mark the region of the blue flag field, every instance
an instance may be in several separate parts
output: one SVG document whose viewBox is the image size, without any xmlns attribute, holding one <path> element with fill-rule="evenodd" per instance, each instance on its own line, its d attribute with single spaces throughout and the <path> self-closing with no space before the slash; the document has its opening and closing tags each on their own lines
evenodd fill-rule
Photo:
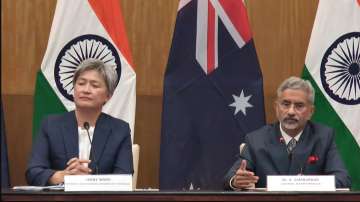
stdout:
<svg viewBox="0 0 360 202">
<path fill-rule="evenodd" d="M 265 124 L 263 93 L 263 80 L 249 26 L 245 7 L 242 1 L 235 0 L 203 1 L 180 1 L 173 39 L 164 80 L 164 84 L 160 164 L 160 189 L 175 190 L 219 190 L 223 188 L 223 177 L 235 161 L 239 151 L 239 146 L 244 140 L 245 135 Z"/>
</svg>

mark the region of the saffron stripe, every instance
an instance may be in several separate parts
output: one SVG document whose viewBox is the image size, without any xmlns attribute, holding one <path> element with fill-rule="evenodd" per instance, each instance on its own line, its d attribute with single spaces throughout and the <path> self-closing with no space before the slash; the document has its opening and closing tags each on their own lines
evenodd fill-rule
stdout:
<svg viewBox="0 0 360 202">
<path fill-rule="evenodd" d="M 102 24 L 114 42 L 117 47 L 121 52 L 129 63 L 132 68 L 134 69 L 131 53 L 129 46 L 125 29 L 124 21 L 121 13 L 121 9 L 120 4 L 118 0 L 88 0 L 89 3 L 99 19 Z"/>
</svg>

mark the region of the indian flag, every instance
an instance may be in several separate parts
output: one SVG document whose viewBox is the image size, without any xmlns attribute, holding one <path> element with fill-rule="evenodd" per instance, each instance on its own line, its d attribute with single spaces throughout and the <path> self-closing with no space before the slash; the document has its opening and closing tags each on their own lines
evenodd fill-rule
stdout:
<svg viewBox="0 0 360 202">
<path fill-rule="evenodd" d="M 336 139 L 337 147 L 347 168 L 352 179 L 352 189 L 356 190 L 360 190 L 360 92 L 360 0 L 320 0 L 310 40 L 305 62 L 305 67 L 303 73 L 304 78 L 310 80 L 314 87 L 316 92 L 314 121 L 322 122 L 336 129 Z"/>
<path fill-rule="evenodd" d="M 88 58 L 96 58 L 101 60 L 116 70 L 118 78 L 118 84 L 112 97 L 103 108 L 104 112 L 113 116 L 124 120 L 129 123 L 133 136 L 134 130 L 136 95 L 136 75 L 132 63 L 131 56 L 122 16 L 119 1 L 117 0 L 78 0 L 74 1 L 62 0 L 58 0 L 49 38 L 46 52 L 41 65 L 41 69 L 37 75 L 34 100 L 33 135 L 37 133 L 42 118 L 48 114 L 64 112 L 74 110 L 73 93 L 74 88 L 72 82 L 73 77 L 78 65 Z"/>
</svg>

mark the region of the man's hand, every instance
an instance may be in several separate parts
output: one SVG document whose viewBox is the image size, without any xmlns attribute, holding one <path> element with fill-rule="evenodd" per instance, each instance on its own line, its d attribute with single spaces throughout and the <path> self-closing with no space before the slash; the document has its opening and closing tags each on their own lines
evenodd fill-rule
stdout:
<svg viewBox="0 0 360 202">
<path fill-rule="evenodd" d="M 59 184 L 64 182 L 64 176 L 67 175 L 82 175 L 91 174 L 92 170 L 89 168 L 88 167 L 88 163 L 90 163 L 90 160 L 82 160 L 74 157 L 67 162 L 67 168 L 66 168 L 63 170 L 57 171 L 51 176 L 49 180 L 49 184 L 56 185 L 54 184 Z"/>
<path fill-rule="evenodd" d="M 255 183 L 257 183 L 259 178 L 260 177 L 256 176 L 255 175 L 253 172 L 246 170 L 246 164 L 247 164 L 246 160 L 242 160 L 242 161 L 238 170 L 237 170 L 232 182 L 232 186 L 238 188 L 242 189 L 247 188 L 255 188 Z"/>
</svg>

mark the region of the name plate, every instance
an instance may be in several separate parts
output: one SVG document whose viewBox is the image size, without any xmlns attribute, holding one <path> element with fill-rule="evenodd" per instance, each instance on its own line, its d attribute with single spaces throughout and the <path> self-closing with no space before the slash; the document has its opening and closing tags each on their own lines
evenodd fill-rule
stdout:
<svg viewBox="0 0 360 202">
<path fill-rule="evenodd" d="M 132 175 L 128 174 L 110 174 L 106 175 L 65 175 L 64 180 L 65 191 L 132 191 Z"/>
<path fill-rule="evenodd" d="M 277 175 L 275 176 L 267 176 L 267 191 L 334 191 L 336 190 L 335 185 L 335 176 L 333 175 L 281 175 Z"/>
</svg>

